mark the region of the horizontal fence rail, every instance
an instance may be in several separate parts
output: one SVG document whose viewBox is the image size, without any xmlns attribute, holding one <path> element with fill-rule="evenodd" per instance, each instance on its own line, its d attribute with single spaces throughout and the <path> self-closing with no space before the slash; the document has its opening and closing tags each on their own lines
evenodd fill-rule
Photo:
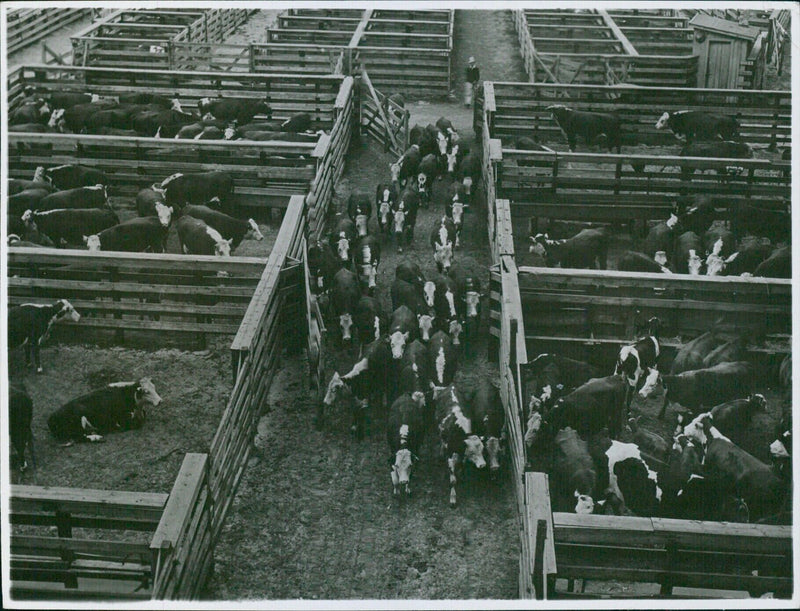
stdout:
<svg viewBox="0 0 800 611">
<path fill-rule="evenodd" d="M 52 8 L 48 9 L 19 9 L 7 11 L 7 53 L 13 53 L 33 44 L 49 36 L 54 32 L 74 22 L 89 17 L 90 9 L 60 8 Z"/>
</svg>

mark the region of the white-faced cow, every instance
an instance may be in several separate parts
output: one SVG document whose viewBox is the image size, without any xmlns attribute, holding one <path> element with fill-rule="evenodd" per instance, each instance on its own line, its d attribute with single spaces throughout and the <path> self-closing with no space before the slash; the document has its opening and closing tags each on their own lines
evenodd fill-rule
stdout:
<svg viewBox="0 0 800 611">
<path fill-rule="evenodd" d="M 350 220 L 355 223 L 359 237 L 366 237 L 369 232 L 368 226 L 372 211 L 372 205 L 368 193 L 360 192 L 352 192 L 349 198 L 347 210 Z"/>
<path fill-rule="evenodd" d="M 176 227 L 181 249 L 184 254 L 194 254 L 230 257 L 232 240 L 225 240 L 219 232 L 208 225 L 204 221 L 184 214 L 176 223 Z"/>
<path fill-rule="evenodd" d="M 329 294 L 332 312 L 337 320 L 342 342 L 351 342 L 355 315 L 361 295 L 358 278 L 355 274 L 346 268 L 342 268 L 335 274 Z"/>
<path fill-rule="evenodd" d="M 684 138 L 687 143 L 692 142 L 695 138 L 699 140 L 730 140 L 738 137 L 739 126 L 737 120 L 733 117 L 701 111 L 688 111 L 664 112 L 655 125 L 656 129 L 670 129 L 676 136 Z"/>
<path fill-rule="evenodd" d="M 436 331 L 428 344 L 429 369 L 434 385 L 440 388 L 450 385 L 453 381 L 458 367 L 458 356 L 452 340 L 448 334 L 442 331 Z"/>
<path fill-rule="evenodd" d="M 424 436 L 427 419 L 425 409 L 409 394 L 403 393 L 393 403 L 390 409 L 387 428 L 387 440 L 391 454 L 388 461 L 390 469 L 394 495 L 398 496 L 402 487 L 406 495 L 411 495 L 411 477 L 413 468 L 419 459 L 418 455 Z"/>
<path fill-rule="evenodd" d="M 430 243 L 433 250 L 434 261 L 436 264 L 439 273 L 447 272 L 450 268 L 452 264 L 454 245 L 456 234 L 455 226 L 452 220 L 446 217 L 442 217 L 441 221 L 433 226 L 430 237 Z"/>
<path fill-rule="evenodd" d="M 80 315 L 66 299 L 61 299 L 50 305 L 28 303 L 17 306 L 9 307 L 7 320 L 8 346 L 9 351 L 20 346 L 25 346 L 26 365 L 30 366 L 32 357 L 39 374 L 43 371 L 40 360 L 40 347 L 48 338 L 52 326 L 59 321 L 69 321 L 76 322 L 80 321 Z"/>
<path fill-rule="evenodd" d="M 367 235 L 357 240 L 354 246 L 353 259 L 356 266 L 356 270 L 362 283 L 371 294 L 377 286 L 377 275 L 381 257 L 381 248 L 378 240 L 375 236 Z"/>
<path fill-rule="evenodd" d="M 366 345 L 377 340 L 382 336 L 386 334 L 388 330 L 388 323 L 387 318 L 380 306 L 378 300 L 370 296 L 361 296 L 357 304 L 354 319 L 354 324 L 360 345 Z"/>
<path fill-rule="evenodd" d="M 389 339 L 391 348 L 392 358 L 396 360 L 401 359 L 407 345 L 417 338 L 419 329 L 418 321 L 413 311 L 401 304 L 392 314 L 389 329 Z"/>
<path fill-rule="evenodd" d="M 231 241 L 231 251 L 235 250 L 246 237 L 259 241 L 265 239 L 256 222 L 251 218 L 244 220 L 236 218 L 206 206 L 189 204 L 183 208 L 182 214 L 202 220 L 209 226 L 218 231 L 223 238 Z"/>
<path fill-rule="evenodd" d="M 574 236 L 567 239 L 551 240 L 547 233 L 531 236 L 531 242 L 530 251 L 546 259 L 548 265 L 553 266 L 557 263 L 563 268 L 579 268 L 584 269 L 591 268 L 606 269 L 607 254 L 609 238 L 604 228 L 584 229 Z"/>
<path fill-rule="evenodd" d="M 96 234 L 82 237 L 89 251 L 147 252 L 160 253 L 164 252 L 169 227 L 164 225 L 158 217 L 150 216 L 134 218 L 103 230 Z"/>
<path fill-rule="evenodd" d="M 380 233 L 384 235 L 390 233 L 393 216 L 393 212 L 399 195 L 394 184 L 380 183 L 376 188 L 375 206 L 377 211 L 377 219 Z"/>
<path fill-rule="evenodd" d="M 575 514 L 589 514 L 594 512 L 595 503 L 594 501 L 597 476 L 592 459 L 590 455 L 587 442 L 583 440 L 573 428 L 567 426 L 556 433 L 553 443 L 553 466 L 554 484 L 560 489 L 562 493 L 575 498 Z"/>
<path fill-rule="evenodd" d="M 331 247 L 336 253 L 339 261 L 343 263 L 349 263 L 353 257 L 353 249 L 357 235 L 356 224 L 346 217 L 340 217 L 335 223 L 329 237 L 329 242 Z"/>
</svg>

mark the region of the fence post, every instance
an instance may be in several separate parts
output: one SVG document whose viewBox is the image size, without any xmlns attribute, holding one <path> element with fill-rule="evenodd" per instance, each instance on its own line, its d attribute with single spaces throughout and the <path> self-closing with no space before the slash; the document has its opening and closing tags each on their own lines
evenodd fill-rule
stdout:
<svg viewBox="0 0 800 611">
<path fill-rule="evenodd" d="M 544 575 L 544 553 L 545 543 L 547 536 L 547 522 L 543 519 L 538 519 L 536 525 L 536 546 L 534 554 L 534 566 L 532 579 L 535 590 L 536 600 L 543 600 L 547 598 L 546 586 L 547 582 Z"/>
</svg>

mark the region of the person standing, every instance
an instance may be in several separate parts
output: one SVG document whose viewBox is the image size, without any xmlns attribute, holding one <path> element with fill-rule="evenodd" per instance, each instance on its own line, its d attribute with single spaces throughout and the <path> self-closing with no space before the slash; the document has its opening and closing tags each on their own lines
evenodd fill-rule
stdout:
<svg viewBox="0 0 800 611">
<path fill-rule="evenodd" d="M 466 107 L 471 107 L 475 89 L 480 79 L 480 72 L 473 56 L 470 55 L 466 69 L 466 74 L 464 86 L 464 102 Z"/>
</svg>

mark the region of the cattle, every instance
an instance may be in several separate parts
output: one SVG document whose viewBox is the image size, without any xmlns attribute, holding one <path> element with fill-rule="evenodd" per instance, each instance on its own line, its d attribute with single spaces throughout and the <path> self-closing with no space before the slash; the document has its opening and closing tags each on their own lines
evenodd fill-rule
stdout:
<svg viewBox="0 0 800 611">
<path fill-rule="evenodd" d="M 389 414 L 387 426 L 387 440 L 390 451 L 389 463 L 394 496 L 398 496 L 401 486 L 407 496 L 411 494 L 410 480 L 413 467 L 419 459 L 418 455 L 424 436 L 426 425 L 426 416 L 424 410 L 410 394 L 401 394 L 392 404 Z"/>
<path fill-rule="evenodd" d="M 680 224 L 684 231 L 691 231 L 698 235 L 703 235 L 710 227 L 717 217 L 716 208 L 715 204 L 711 197 L 707 195 L 697 195 L 692 206 L 688 207 L 680 216 Z"/>
<path fill-rule="evenodd" d="M 659 318 L 653 317 L 648 321 L 649 333 L 646 337 L 640 338 L 635 343 L 621 347 L 615 369 L 615 374 L 624 375 L 628 382 L 629 388 L 627 405 L 629 406 L 633 394 L 639 383 L 640 377 L 643 372 L 649 372 L 656 367 L 658 358 L 660 354 L 660 344 L 658 340 L 658 334 L 660 323 Z"/>
<path fill-rule="evenodd" d="M 498 389 L 485 378 L 481 378 L 474 392 L 465 396 L 465 403 L 470 406 L 472 416 L 473 430 L 480 438 L 483 444 L 485 452 L 485 458 L 491 477 L 496 477 L 500 469 L 500 460 L 506 436 L 505 429 L 505 414 Z"/>
<path fill-rule="evenodd" d="M 462 464 L 469 462 L 479 469 L 486 468 L 483 444 L 479 436 L 474 433 L 470 414 L 462 403 L 454 386 L 451 384 L 437 391 L 434 396 L 436 420 L 438 424 L 441 446 L 448 465 L 450 488 L 449 504 L 454 507 L 457 502 L 456 490 L 457 476 L 462 469 Z"/>
<path fill-rule="evenodd" d="M 220 233 L 201 220 L 188 215 L 182 215 L 175 224 L 181 248 L 181 252 L 185 254 L 193 254 L 230 257 L 232 239 L 225 240 Z"/>
<path fill-rule="evenodd" d="M 655 471 L 651 470 L 643 458 L 637 445 L 611 440 L 611 446 L 605 451 L 608 461 L 609 487 L 636 516 L 652 516 L 657 514 L 662 496 L 662 491 L 658 484 L 658 477 Z"/>
<path fill-rule="evenodd" d="M 736 257 L 729 257 L 730 261 L 724 261 L 719 273 L 724 275 L 735 276 L 746 274 L 753 275 L 758 266 L 768 258 L 773 251 L 773 247 L 769 238 L 761 238 L 753 236 L 747 236 L 740 241 L 736 252 Z"/>
<path fill-rule="evenodd" d="M 775 249 L 767 259 L 758 265 L 753 273 L 754 277 L 788 278 L 792 278 L 792 260 L 790 246 Z"/>
<path fill-rule="evenodd" d="M 740 336 L 715 348 L 703 358 L 702 364 L 702 368 L 708 368 L 726 362 L 732 362 L 745 360 L 748 341 L 746 337 Z"/>
<path fill-rule="evenodd" d="M 630 429 L 633 443 L 638 446 L 643 453 L 652 457 L 659 461 L 663 462 L 667 461 L 670 450 L 670 443 L 660 435 L 641 427 L 639 421 L 641 416 L 628 419 L 628 428 Z"/>
<path fill-rule="evenodd" d="M 759 413 L 767 414 L 767 403 L 765 397 L 757 392 L 745 398 L 736 399 L 714 406 L 709 412 L 712 424 L 724 435 L 739 445 L 745 440 L 754 416 Z M 697 418 L 702 418 L 706 414 L 702 414 Z"/>
<path fill-rule="evenodd" d="M 450 268 L 452 264 L 454 242 L 455 238 L 455 227 L 452 221 L 446 217 L 442 217 L 441 221 L 433 226 L 430 237 L 430 243 L 434 253 L 434 259 L 439 273 L 447 272 Z"/>
<path fill-rule="evenodd" d="M 457 248 L 460 244 L 460 236 L 463 224 L 463 216 L 467 205 L 466 200 L 466 194 L 463 186 L 459 183 L 455 182 L 450 187 L 448 198 L 445 204 L 445 216 L 453 221 L 456 234 L 454 245 Z"/>
<path fill-rule="evenodd" d="M 459 163 L 456 175 L 457 179 L 462 183 L 465 189 L 467 204 L 472 202 L 472 197 L 473 189 L 477 187 L 482 175 L 482 163 L 480 155 L 477 152 L 471 151 L 463 157 Z"/>
<path fill-rule="evenodd" d="M 353 249 L 357 234 L 355 223 L 349 219 L 342 217 L 335 221 L 333 228 L 329 236 L 329 242 L 331 247 L 337 255 L 338 260 L 343 263 L 348 263 L 353 257 Z"/>
<path fill-rule="evenodd" d="M 108 100 L 94 101 L 88 104 L 78 104 L 65 109 L 55 109 L 52 113 L 49 120 L 48 125 L 52 127 L 57 127 L 63 131 L 64 127 L 68 130 L 74 133 L 81 133 L 88 118 L 97 112 L 117 107 L 118 103 Z"/>
<path fill-rule="evenodd" d="M 159 253 L 164 252 L 167 238 L 168 226 L 164 226 L 159 217 L 137 217 L 105 229 L 95 234 L 84 236 L 84 240 L 90 252 L 103 251 L 138 252 L 148 252 Z M 186 229 L 179 226 L 179 235 L 182 245 L 191 244 L 190 248 L 198 248 L 197 243 L 187 236 Z M 198 254 L 213 254 L 206 251 Z"/>
<path fill-rule="evenodd" d="M 589 453 L 587 442 L 581 439 L 576 431 L 570 427 L 566 427 L 557 432 L 554 439 L 553 462 L 553 479 L 555 486 L 560 489 L 562 493 L 575 498 L 575 514 L 588 514 L 594 512 L 595 504 L 594 500 L 597 478 L 592 459 Z"/>
<path fill-rule="evenodd" d="M 419 329 L 420 337 L 423 342 L 428 342 L 434 332 L 434 329 L 437 322 L 437 316 L 435 312 L 423 312 L 417 312 L 417 317 L 419 325 Z"/>
<path fill-rule="evenodd" d="M 167 228 L 171 225 L 172 215 L 174 210 L 172 206 L 168 206 L 160 201 L 156 201 L 146 204 L 143 203 L 139 206 L 138 197 L 137 195 L 137 211 L 140 217 L 157 217 L 163 227 Z"/>
<path fill-rule="evenodd" d="M 234 181 L 230 173 L 219 171 L 198 173 L 176 173 L 161 181 L 160 188 L 166 190 L 165 200 L 168 205 L 174 205 L 180 208 L 187 204 L 195 204 L 204 205 L 216 201 L 218 205 L 223 206 L 227 203 L 234 190 Z"/>
<path fill-rule="evenodd" d="M 448 277 L 452 279 L 454 286 L 456 312 L 459 318 L 466 322 L 468 334 L 476 332 L 480 316 L 480 290 L 481 288 L 479 279 L 458 265 L 453 265 L 448 272 Z"/>
<path fill-rule="evenodd" d="M 381 183 L 376 186 L 376 198 L 377 220 L 379 227 L 380 233 L 387 234 L 390 232 L 393 218 L 393 211 L 399 195 L 394 185 L 395 184 Z"/>
<path fill-rule="evenodd" d="M 360 238 L 368 234 L 368 226 L 372 211 L 372 207 L 369 194 L 361 192 L 354 192 L 350 194 L 347 208 L 349 219 L 355 223 Z"/>
<path fill-rule="evenodd" d="M 395 309 L 402 305 L 406 306 L 415 314 L 423 314 L 428 312 L 421 290 L 414 285 L 399 278 L 395 278 L 392 285 L 391 290 L 392 307 Z"/>
<path fill-rule="evenodd" d="M 162 401 L 151 379 L 145 376 L 137 381 L 112 383 L 68 401 L 49 416 L 47 421 L 50 431 L 57 440 L 66 441 L 68 445 L 76 441 L 87 441 L 94 442 L 103 441 L 103 434 L 140 428 L 145 423 L 147 407 L 157 407 Z"/>
<path fill-rule="evenodd" d="M 724 342 L 716 335 L 716 329 L 712 327 L 712 330 L 703 334 L 684 344 L 680 347 L 671 365 L 670 373 L 674 375 L 686 371 L 703 368 L 704 364 L 704 360 L 712 351 Z"/>
<path fill-rule="evenodd" d="M 731 140 L 738 137 L 739 126 L 737 120 L 733 117 L 701 111 L 688 111 L 664 112 L 654 126 L 659 130 L 669 129 L 678 137 L 682 137 L 690 144 L 695 138 L 699 140 Z"/>
<path fill-rule="evenodd" d="M 673 256 L 673 247 L 676 227 L 678 223 L 678 217 L 673 213 L 666 221 L 651 227 L 646 237 L 642 246 L 641 251 L 653 259 L 657 252 L 661 251 L 665 252 L 668 260 L 672 260 Z"/>
<path fill-rule="evenodd" d="M 724 238 L 720 237 L 713 242 L 710 250 L 707 250 L 706 267 L 706 272 L 708 276 L 717 276 L 722 274 L 730 263 L 732 263 L 738 256 L 738 252 L 726 255 L 724 253 L 726 246 Z M 733 248 L 730 243 L 727 247 L 729 251 Z M 730 241 L 732 242 L 732 234 L 728 233 L 731 237 Z"/>
<path fill-rule="evenodd" d="M 39 229 L 31 213 L 24 222 L 21 217 L 8 217 L 9 223 L 7 227 L 9 239 L 14 234 L 23 241 L 29 242 L 37 246 L 52 247 L 56 247 L 51 238 Z"/>
<path fill-rule="evenodd" d="M 352 329 L 355 314 L 361 295 L 358 278 L 355 274 L 346 268 L 342 268 L 335 275 L 329 293 L 332 312 L 337 319 L 342 341 L 347 342 L 352 341 Z"/>
<path fill-rule="evenodd" d="M 39 165 L 36 169 L 32 180 L 17 179 L 9 178 L 7 182 L 7 194 L 11 196 L 15 195 L 27 189 L 43 189 L 52 192 L 56 189 L 45 179 L 45 168 Z"/>
<path fill-rule="evenodd" d="M 8 125 L 8 131 L 14 133 L 54 133 L 57 131 L 48 125 L 44 125 L 37 123 L 25 123 L 21 124 Z"/>
<path fill-rule="evenodd" d="M 612 437 L 616 437 L 622 428 L 626 412 L 626 394 L 628 383 L 623 376 L 613 375 L 600 378 L 593 378 L 561 398 L 546 416 L 545 421 L 554 433 L 567 425 L 575 428 L 580 434 L 592 434 L 607 427 Z"/>
<path fill-rule="evenodd" d="M 33 209 L 41 211 L 60 209 L 69 209 L 108 208 L 108 201 L 106 187 L 99 184 L 92 187 L 82 187 L 60 191 L 50 194 L 41 199 Z"/>
<path fill-rule="evenodd" d="M 615 114 L 577 111 L 561 105 L 554 105 L 547 108 L 567 139 L 570 151 L 574 152 L 578 135 L 589 145 L 604 143 L 610 152 L 614 147 L 619 155 L 621 148 L 621 121 Z"/>
<path fill-rule="evenodd" d="M 52 109 L 66 109 L 79 104 L 90 104 L 93 100 L 95 96 L 87 93 L 66 92 L 56 92 L 58 91 L 48 94 L 47 101 Z"/>
<path fill-rule="evenodd" d="M 447 153 L 445 159 L 446 170 L 445 171 L 447 176 L 451 178 L 455 178 L 455 174 L 457 170 L 458 164 L 460 157 L 459 153 L 460 149 L 459 145 L 454 145 Z M 462 184 L 457 182 L 456 184 Z"/>
<path fill-rule="evenodd" d="M 452 123 L 450 120 L 444 117 L 440 117 L 436 122 L 435 125 L 440 132 L 446 136 L 449 146 L 453 146 L 457 144 L 459 140 L 459 136 Z"/>
<path fill-rule="evenodd" d="M 401 305 L 392 312 L 389 328 L 389 338 L 391 349 L 393 359 L 397 360 L 401 359 L 406 346 L 418 336 L 418 321 L 413 311 L 406 306 Z"/>
<path fill-rule="evenodd" d="M 28 211 L 22 216 L 25 222 L 33 222 L 46 235 L 57 244 L 65 243 L 78 245 L 84 243 L 83 236 L 92 235 L 120 223 L 117 213 L 109 209 L 75 209 L 36 211 Z"/>
<path fill-rule="evenodd" d="M 165 190 L 161 189 L 158 185 L 155 184 L 150 187 L 142 189 L 137 193 L 136 200 L 136 205 L 138 216 L 151 216 L 156 215 L 156 204 L 161 204 L 166 206 L 165 194 Z"/>
<path fill-rule="evenodd" d="M 26 210 L 37 210 L 41 201 L 53 191 L 48 188 L 37 188 L 26 189 L 14 195 L 7 196 L 7 213 L 20 217 Z"/>
<path fill-rule="evenodd" d="M 320 134 L 325 133 L 320 131 L 314 133 L 296 133 L 277 131 L 270 131 L 252 130 L 246 127 L 239 130 L 232 137 L 238 135 L 240 139 L 256 141 L 271 141 L 294 142 L 317 142 Z"/>
<path fill-rule="evenodd" d="M 33 97 L 28 99 L 9 113 L 8 118 L 9 125 L 29 123 L 41 124 L 46 122 L 50 116 L 51 110 L 47 102 L 42 97 Z"/>
<path fill-rule="evenodd" d="M 434 388 L 429 375 L 429 354 L 427 349 L 419 339 L 415 339 L 407 347 L 400 361 L 400 366 L 394 369 L 394 374 L 399 370 L 399 375 L 394 375 L 395 381 L 390 394 L 394 397 L 405 392 L 412 395 L 422 408 L 429 406 Z"/>
<path fill-rule="evenodd" d="M 432 380 L 435 386 L 441 388 L 447 386 L 453 382 L 458 366 L 458 357 L 451 338 L 448 334 L 440 330 L 435 333 L 428 344 L 429 368 Z"/>
<path fill-rule="evenodd" d="M 702 265 L 702 260 L 698 253 L 702 252 L 702 243 L 698 235 L 691 231 L 687 231 L 678 236 L 675 246 L 675 253 L 673 263 L 673 268 L 676 273 L 687 273 L 691 275 L 699 275 Z"/>
<path fill-rule="evenodd" d="M 294 133 L 304 132 L 310 129 L 312 121 L 310 114 L 306 113 L 299 113 L 292 116 L 280 124 L 280 129 L 287 132 Z"/>
<path fill-rule="evenodd" d="M 182 214 L 202 220 L 209 226 L 219 232 L 223 239 L 231 241 L 231 251 L 235 250 L 245 238 L 251 238 L 260 241 L 265 239 L 257 224 L 252 218 L 245 220 L 239 219 L 205 206 L 189 204 L 182 209 Z"/>
<path fill-rule="evenodd" d="M 448 321 L 459 317 L 459 302 L 462 296 L 458 290 L 455 281 L 448 276 L 437 275 L 434 279 L 435 290 L 433 294 L 433 308 L 437 318 L 441 321 Z M 426 291 L 426 304 L 428 294 Z M 427 289 L 428 283 L 425 284 Z"/>
<path fill-rule="evenodd" d="M 416 178 L 420 162 L 422 158 L 421 150 L 419 145 L 412 143 L 411 145 L 397 161 L 390 166 L 392 182 L 400 185 L 405 186 L 409 178 Z"/>
<path fill-rule="evenodd" d="M 426 281 L 418 264 L 408 260 L 404 260 L 397 264 L 395 271 L 395 277 L 411 284 L 421 292 Z"/>
<path fill-rule="evenodd" d="M 608 242 L 609 238 L 604 228 L 584 229 L 570 239 L 551 240 L 547 234 L 538 234 L 530 238 L 532 242 L 530 251 L 546 259 L 548 265 L 552 266 L 557 263 L 563 268 L 592 268 L 596 265 L 598 269 L 606 269 Z"/>
<path fill-rule="evenodd" d="M 716 226 L 707 230 L 703 235 L 703 242 L 706 254 L 716 251 L 717 255 L 727 257 L 735 251 L 736 242 L 734 234 L 726 228 L 721 226 Z"/>
<path fill-rule="evenodd" d="M 359 440 L 363 437 L 370 402 L 374 404 L 382 402 L 388 390 L 388 377 L 391 355 L 387 339 L 383 337 L 367 346 L 364 355 L 347 374 L 341 375 L 336 370 L 329 383 L 323 400 L 319 405 L 316 418 L 317 426 L 322 426 L 326 408 L 331 409 L 338 400 L 345 397 L 349 398 L 351 403 L 352 422 L 351 430 Z"/>
<path fill-rule="evenodd" d="M 215 119 L 226 121 L 235 121 L 240 126 L 250 123 L 256 115 L 265 115 L 269 119 L 273 114 L 267 98 L 260 99 L 250 98 L 220 98 L 214 99 L 204 98 L 198 101 L 198 110 L 201 115 L 211 114 Z"/>
<path fill-rule="evenodd" d="M 381 255 L 381 249 L 380 244 L 376 237 L 368 235 L 359 239 L 354 247 L 353 257 L 357 272 L 361 280 L 369 291 L 373 291 L 376 287 L 377 270 L 380 263 Z"/>
<path fill-rule="evenodd" d="M 711 368 L 686 371 L 676 375 L 664 375 L 655 370 L 651 371 L 639 393 L 645 399 L 651 395 L 659 382 L 664 390 L 664 399 L 658 417 L 663 418 L 669 401 L 678 402 L 681 406 L 696 410 L 704 406 L 739 397 L 748 396 L 752 391 L 754 371 L 752 365 L 746 362 L 721 363 Z"/>
<path fill-rule="evenodd" d="M 673 273 L 669 269 L 644 253 L 629 250 L 623 252 L 620 256 L 617 262 L 617 270 L 622 271 L 656 273 Z M 666 256 L 662 260 L 666 262 Z M 664 251 L 657 251 L 663 253 Z"/>
<path fill-rule="evenodd" d="M 34 470 L 36 466 L 34 450 L 34 440 L 31 426 L 33 415 L 33 401 L 22 383 L 10 382 L 8 386 L 9 391 L 8 406 L 8 422 L 10 446 L 15 452 L 19 471 L 27 470 L 26 450 L 29 450 Z"/>
<path fill-rule="evenodd" d="M 360 345 L 366 345 L 377 340 L 387 332 L 387 319 L 378 302 L 375 298 L 368 296 L 361 296 L 356 306 L 354 317 L 354 324 Z"/>
<path fill-rule="evenodd" d="M 683 146 L 678 154 L 682 157 L 695 157 L 729 159 L 752 159 L 754 155 L 752 148 L 746 143 L 727 141 L 713 141 L 709 142 L 696 142 Z M 684 178 L 690 177 L 696 170 L 696 168 L 686 164 L 681 164 L 681 171 Z M 726 173 L 738 173 L 739 169 L 734 166 L 727 166 L 723 169 L 717 169 L 717 174 Z"/>
<path fill-rule="evenodd" d="M 308 245 L 308 264 L 311 277 L 311 289 L 314 294 L 319 294 L 326 293 L 330 287 L 335 275 L 342 267 L 332 248 L 327 242 L 317 241 Z"/>
<path fill-rule="evenodd" d="M 134 112 L 130 118 L 133 129 L 141 136 L 159 138 L 173 138 L 184 125 L 195 123 L 199 117 L 195 114 L 183 112 L 177 108 L 167 110 L 146 110 Z"/>
<path fill-rule="evenodd" d="M 24 345 L 26 365 L 30 367 L 32 358 L 38 373 L 44 372 L 40 360 L 40 347 L 48 338 L 53 325 L 61 321 L 69 321 L 76 322 L 80 321 L 80 315 L 66 299 L 61 299 L 50 305 L 28 303 L 9 307 L 7 318 L 7 333 L 8 349 L 11 350 Z"/>
<path fill-rule="evenodd" d="M 533 412 L 535 407 L 540 404 L 546 406 L 549 400 L 555 401 L 563 394 L 568 393 L 592 379 L 601 377 L 601 370 L 593 365 L 556 354 L 544 353 L 537 356 L 524 366 L 525 408 Z"/>
<path fill-rule="evenodd" d="M 438 130 L 430 124 L 426 127 L 415 124 L 409 132 L 409 142 L 412 146 L 416 146 L 421 154 L 420 157 L 430 154 L 438 154 L 437 136 Z M 434 129 L 428 129 L 429 127 Z"/>
<path fill-rule="evenodd" d="M 397 252 L 403 252 L 403 246 L 410 243 L 413 238 L 420 198 L 418 194 L 411 185 L 403 189 L 399 196 L 397 204 L 393 210 L 392 225 L 392 230 L 397 242 Z"/>
<path fill-rule="evenodd" d="M 428 154 L 421 159 L 417 171 L 417 190 L 419 195 L 420 203 L 423 207 L 429 206 L 434 180 L 440 175 L 440 168 L 438 158 L 433 154 Z"/>
<path fill-rule="evenodd" d="M 731 203 L 728 210 L 731 229 L 736 237 L 740 239 L 746 235 L 766 236 L 776 241 L 791 241 L 791 208 L 786 202 L 762 202 L 754 203 L 743 200 L 739 200 Z"/>
</svg>

